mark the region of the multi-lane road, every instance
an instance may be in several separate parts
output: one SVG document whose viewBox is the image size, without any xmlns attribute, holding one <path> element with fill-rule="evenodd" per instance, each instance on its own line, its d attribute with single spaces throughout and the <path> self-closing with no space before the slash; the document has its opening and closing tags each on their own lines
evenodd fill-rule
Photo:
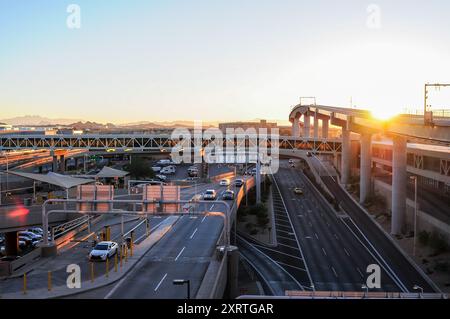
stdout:
<svg viewBox="0 0 450 319">
<path fill-rule="evenodd" d="M 342 189 L 331 180 L 325 180 L 331 191 L 337 195 L 343 209 L 337 212 L 326 200 L 299 169 L 291 168 L 286 161 L 282 161 L 280 170 L 274 176 L 274 205 L 276 221 L 282 225 L 281 234 L 284 238 L 292 225 L 295 234 L 304 256 L 304 260 L 296 260 L 294 256 L 288 258 L 288 262 L 281 260 L 280 264 L 301 282 L 305 282 L 304 274 L 292 270 L 296 267 L 308 270 L 315 290 L 336 291 L 361 291 L 369 275 L 366 268 L 370 265 L 379 265 L 381 270 L 381 288 L 372 290 L 379 291 L 412 292 L 414 284 L 422 287 L 425 291 L 433 292 L 432 288 L 424 278 L 409 262 L 402 254 L 351 199 L 347 198 Z M 273 252 L 266 249 L 266 253 L 276 260 L 283 251 Z M 302 187 L 304 195 L 297 195 L 292 191 L 296 187 Z M 289 220 L 279 214 L 283 207 L 289 216 Z M 282 206 L 277 200 L 277 191 L 282 195 Z M 280 235 L 280 229 L 277 229 L 277 240 Z"/>
</svg>

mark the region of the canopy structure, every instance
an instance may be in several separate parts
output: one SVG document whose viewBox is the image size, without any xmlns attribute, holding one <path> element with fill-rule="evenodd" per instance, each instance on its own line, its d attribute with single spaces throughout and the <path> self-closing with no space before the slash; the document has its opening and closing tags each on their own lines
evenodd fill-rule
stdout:
<svg viewBox="0 0 450 319">
<path fill-rule="evenodd" d="M 63 175 L 52 172 L 45 174 L 38 174 L 16 171 L 9 171 L 8 173 L 26 178 L 58 186 L 67 190 L 73 187 L 84 184 L 95 182 L 93 179 L 79 178 Z"/>
<path fill-rule="evenodd" d="M 93 175 L 97 178 L 120 178 L 124 177 L 129 174 L 128 172 L 116 169 L 110 167 L 104 166 L 101 170 L 100 172 L 95 175 Z"/>
</svg>

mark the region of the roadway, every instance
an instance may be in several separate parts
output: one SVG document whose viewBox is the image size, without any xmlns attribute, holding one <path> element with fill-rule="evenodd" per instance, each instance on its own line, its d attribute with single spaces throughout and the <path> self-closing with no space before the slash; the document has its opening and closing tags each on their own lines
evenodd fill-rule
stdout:
<svg viewBox="0 0 450 319">
<path fill-rule="evenodd" d="M 378 264 L 377 260 L 365 246 L 361 244 L 355 236 L 349 231 L 346 222 L 349 218 L 346 214 L 335 212 L 302 172 L 288 166 L 287 161 L 281 161 L 278 173 L 274 175 L 275 185 L 283 199 L 283 205 L 288 214 L 306 262 L 315 290 L 322 291 L 361 291 L 362 285 L 366 283 L 366 269 L 369 264 Z M 401 291 L 386 271 L 381 269 L 381 289 L 372 289 L 376 291 Z M 304 191 L 304 195 L 295 195 L 292 190 L 296 187 L 301 187 Z M 282 265 L 288 271 L 297 276 L 291 267 Z"/>
<path fill-rule="evenodd" d="M 191 295 L 195 296 L 199 288 L 223 228 L 223 218 L 219 216 L 207 216 L 200 215 L 194 216 L 187 214 L 180 218 L 163 238 L 153 247 L 144 256 L 125 277 L 125 278 L 117 283 L 85 293 L 78 294 L 76 298 L 146 299 L 151 298 L 186 298 L 186 288 L 172 285 L 173 279 L 189 279 L 191 283 Z M 216 189 L 219 201 L 227 187 L 215 184 L 202 184 L 182 189 L 182 199 L 189 199 L 198 194 L 202 194 L 208 189 Z M 198 204 L 195 211 L 225 211 L 225 206 L 218 204 L 213 203 L 209 204 Z"/>
<path fill-rule="evenodd" d="M 355 234 L 357 240 L 363 243 L 377 258 L 377 263 L 390 269 L 392 276 L 396 277 L 399 285 L 403 286 L 403 290 L 412 292 L 415 285 L 422 287 L 425 292 L 435 292 L 433 288 L 424 277 L 408 260 L 399 250 L 388 237 L 375 223 L 350 197 L 340 186 L 335 179 L 329 176 L 323 176 L 322 179 L 327 187 L 337 199 L 343 209 L 350 217 L 345 223 L 349 232 Z"/>
</svg>

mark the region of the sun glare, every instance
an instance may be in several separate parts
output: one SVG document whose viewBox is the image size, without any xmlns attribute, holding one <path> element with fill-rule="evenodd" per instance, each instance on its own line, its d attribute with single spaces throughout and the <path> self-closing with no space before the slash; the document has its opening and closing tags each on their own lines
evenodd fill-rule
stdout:
<svg viewBox="0 0 450 319">
<path fill-rule="evenodd" d="M 370 112 L 373 118 L 380 120 L 386 121 L 391 119 L 399 114 L 399 113 L 397 110 L 393 109 L 377 108 L 377 109 L 370 110 Z"/>
</svg>

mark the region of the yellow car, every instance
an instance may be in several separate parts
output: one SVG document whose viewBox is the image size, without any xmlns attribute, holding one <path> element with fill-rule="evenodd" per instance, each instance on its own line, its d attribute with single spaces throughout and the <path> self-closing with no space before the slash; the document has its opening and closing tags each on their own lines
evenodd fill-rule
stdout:
<svg viewBox="0 0 450 319">
<path fill-rule="evenodd" d="M 303 195 L 303 190 L 300 188 L 296 187 L 294 190 L 294 193 L 299 195 Z"/>
</svg>

